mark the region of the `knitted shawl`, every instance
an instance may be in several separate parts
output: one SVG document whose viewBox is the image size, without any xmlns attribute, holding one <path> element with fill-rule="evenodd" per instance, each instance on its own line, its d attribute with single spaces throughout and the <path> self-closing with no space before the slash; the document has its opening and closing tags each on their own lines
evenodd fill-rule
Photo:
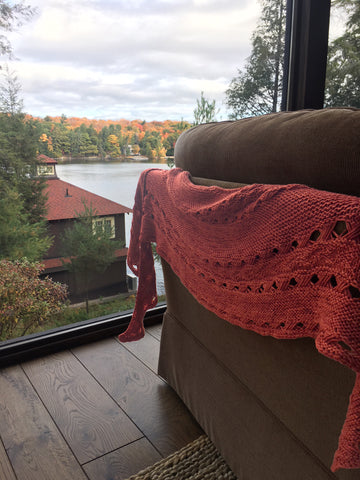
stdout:
<svg viewBox="0 0 360 480">
<path fill-rule="evenodd" d="M 149 169 L 141 174 L 136 192 L 128 260 L 129 268 L 140 278 L 133 317 L 127 331 L 119 336 L 121 341 L 137 340 L 144 335 L 143 318 L 146 310 L 155 306 L 157 302 L 155 275 L 151 243 L 156 243 L 156 251 L 170 266 L 190 293 L 205 307 L 232 324 L 280 339 L 293 339 L 301 337 L 312 337 L 320 353 L 343 364 L 356 372 L 356 380 L 332 466 L 333 472 L 339 468 L 360 468 L 360 198 L 318 190 L 298 184 L 282 185 L 255 184 L 233 189 L 224 189 L 216 186 L 206 187 L 193 184 L 189 173 L 177 168 L 170 170 Z"/>
</svg>

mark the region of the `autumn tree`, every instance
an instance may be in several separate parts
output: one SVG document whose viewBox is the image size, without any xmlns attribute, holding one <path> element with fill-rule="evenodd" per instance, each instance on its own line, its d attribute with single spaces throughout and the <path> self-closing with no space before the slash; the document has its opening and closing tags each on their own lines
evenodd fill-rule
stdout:
<svg viewBox="0 0 360 480">
<path fill-rule="evenodd" d="M 346 27 L 344 33 L 329 44 L 325 97 L 325 105 L 330 107 L 343 106 L 350 106 L 360 108 L 360 2 L 357 0 L 334 0 L 333 5 L 346 12 L 347 16 Z"/>
<path fill-rule="evenodd" d="M 40 263 L 33 263 L 26 260 L 11 261 L 7 260 L 0 260 L 0 341 L 30 333 L 37 327 L 42 326 L 48 321 L 51 316 L 61 311 L 64 306 L 67 294 L 66 286 L 62 285 L 51 280 L 50 278 L 40 279 L 39 275 L 42 271 L 42 267 Z"/>
<path fill-rule="evenodd" d="M 121 152 L 120 153 L 120 148 L 118 140 L 118 137 L 114 134 L 110 134 L 107 139 L 107 141 L 110 146 L 110 147 L 108 151 L 111 157 L 119 157 Z"/>
<path fill-rule="evenodd" d="M 216 115 L 220 111 L 216 109 L 216 101 L 214 100 L 210 101 L 204 97 L 204 93 L 202 90 L 201 94 L 200 99 L 197 99 L 197 105 L 194 111 L 194 125 L 197 125 L 205 123 L 214 122 L 216 121 Z"/>
<path fill-rule="evenodd" d="M 122 247 L 121 243 L 113 238 L 114 233 L 111 228 L 102 225 L 96 221 L 97 214 L 95 209 L 85 203 L 83 212 L 77 212 L 76 217 L 72 225 L 67 228 L 61 237 L 62 247 L 62 256 L 65 258 L 64 263 L 68 269 L 76 275 L 78 281 L 84 285 L 85 289 L 85 294 L 86 308 L 88 313 L 89 284 L 94 275 L 104 272 L 111 263 L 115 261 L 115 251 Z"/>
<path fill-rule="evenodd" d="M 133 146 L 133 152 L 137 152 L 154 160 L 161 158 L 166 155 L 173 155 L 174 144 L 181 133 L 192 126 L 186 121 L 143 122 L 122 120 L 118 121 L 104 120 L 95 120 L 72 118 L 66 118 L 64 115 L 60 117 L 46 117 L 42 119 L 31 119 L 35 127 L 38 140 L 38 152 L 54 158 L 66 155 L 84 157 L 91 155 L 104 159 L 106 156 L 115 157 L 125 156 L 129 154 L 129 145 Z"/>
<path fill-rule="evenodd" d="M 169 156 L 173 156 L 174 154 L 174 150 L 175 144 L 179 135 L 179 133 L 174 131 L 169 134 L 163 142 L 164 147 L 166 150 L 166 155 Z"/>
<path fill-rule="evenodd" d="M 238 69 L 238 76 L 232 79 L 231 83 L 226 92 L 227 100 L 227 105 L 231 111 L 230 118 L 236 119 L 251 115 L 260 115 L 277 111 L 280 107 L 281 100 L 283 69 L 284 42 L 286 15 L 286 0 L 260 0 L 262 11 L 258 25 L 252 36 L 252 50 L 243 69 Z"/>
</svg>

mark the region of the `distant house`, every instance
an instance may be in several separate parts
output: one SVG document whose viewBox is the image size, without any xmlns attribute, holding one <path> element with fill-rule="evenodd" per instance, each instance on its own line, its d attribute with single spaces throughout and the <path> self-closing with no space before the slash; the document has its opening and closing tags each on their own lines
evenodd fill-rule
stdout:
<svg viewBox="0 0 360 480">
<path fill-rule="evenodd" d="M 45 266 L 43 276 L 48 275 L 56 281 L 67 284 L 69 288 L 69 294 L 71 302 L 81 301 L 85 292 L 84 285 L 78 283 L 74 274 L 67 269 L 63 264 L 61 256 L 61 237 L 65 229 L 73 223 L 78 213 L 83 212 L 84 208 L 84 202 L 96 211 L 96 223 L 101 222 L 105 229 L 108 225 L 114 233 L 114 238 L 121 241 L 125 246 L 125 214 L 131 213 L 131 209 L 59 179 L 56 173 L 56 160 L 40 154 L 39 158 L 43 164 L 38 166 L 38 175 L 47 177 L 47 218 L 49 225 L 49 233 L 55 240 L 42 261 Z M 89 298 L 95 298 L 127 291 L 126 263 L 127 247 L 116 251 L 116 259 L 103 274 L 96 275 L 89 287 Z"/>
</svg>

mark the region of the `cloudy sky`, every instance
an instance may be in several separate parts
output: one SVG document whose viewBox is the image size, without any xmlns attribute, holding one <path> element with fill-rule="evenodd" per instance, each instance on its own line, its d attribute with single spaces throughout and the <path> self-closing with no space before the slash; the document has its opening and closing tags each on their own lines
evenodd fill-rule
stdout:
<svg viewBox="0 0 360 480">
<path fill-rule="evenodd" d="M 228 115 L 225 104 L 225 91 L 251 51 L 251 36 L 261 11 L 256 0 L 28 0 L 24 2 L 38 8 L 38 13 L 32 20 L 10 35 L 17 61 L 8 62 L 11 70 L 15 71 L 21 84 L 25 111 L 35 116 L 58 115 L 106 119 L 181 120 L 192 121 L 196 101 L 202 90 L 206 98 L 215 100 L 220 110 L 217 120 L 226 119 Z"/>
</svg>

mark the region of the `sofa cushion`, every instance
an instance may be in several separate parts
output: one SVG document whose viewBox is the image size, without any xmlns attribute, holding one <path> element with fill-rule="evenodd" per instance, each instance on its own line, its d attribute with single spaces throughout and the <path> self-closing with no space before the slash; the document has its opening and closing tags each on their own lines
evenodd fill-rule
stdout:
<svg viewBox="0 0 360 480">
<path fill-rule="evenodd" d="M 175 164 L 195 176 L 233 182 L 283 184 L 292 183 L 301 183 L 315 188 L 354 195 L 360 195 L 360 109 L 348 108 L 317 110 L 305 110 L 293 112 L 283 112 L 233 121 L 204 124 L 189 129 L 180 136 L 175 147 Z"/>
</svg>

